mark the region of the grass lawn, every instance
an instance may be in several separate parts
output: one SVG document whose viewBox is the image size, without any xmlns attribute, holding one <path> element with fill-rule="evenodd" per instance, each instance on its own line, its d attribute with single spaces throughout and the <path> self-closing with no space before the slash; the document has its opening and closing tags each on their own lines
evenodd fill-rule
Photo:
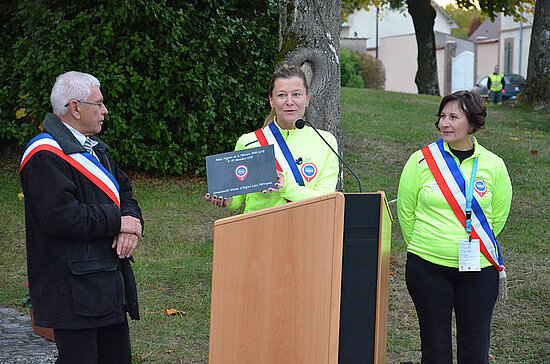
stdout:
<svg viewBox="0 0 550 364">
<path fill-rule="evenodd" d="M 207 190 L 205 181 L 176 178 L 152 178 L 140 175 L 132 175 L 136 196 L 141 205 L 146 223 L 146 234 L 134 256 L 142 319 L 130 324 L 135 363 L 208 363 L 208 350 L 212 256 L 212 230 L 214 220 L 238 213 L 214 208 L 203 202 L 202 197 Z M 518 108 L 490 105 L 486 129 L 475 134 L 480 143 L 503 158 L 511 176 L 514 192 L 511 212 L 507 225 L 499 237 L 508 271 L 509 297 L 505 303 L 497 303 L 493 320 L 490 355 L 493 363 L 550 363 L 550 268 L 547 260 L 550 255 L 549 203 L 550 161 L 550 114 Z M 364 191 L 385 190 L 388 200 L 395 199 L 401 170 L 410 153 L 439 138 L 433 124 L 441 98 L 359 89 L 344 89 L 342 93 L 343 147 L 345 159 L 361 179 Z M 4 157 L 0 163 L 0 305 L 25 311 L 21 303 L 26 294 L 26 279 L 23 202 L 19 200 L 18 158 Z M 404 282 L 406 248 L 400 233 L 395 204 L 390 204 L 395 221 L 393 225 L 387 356 L 388 363 L 420 362 L 420 344 L 416 314 Z M 345 172 L 345 192 L 357 192 L 356 181 Z M 176 309 L 184 312 L 179 315 L 167 316 L 164 309 Z"/>
</svg>

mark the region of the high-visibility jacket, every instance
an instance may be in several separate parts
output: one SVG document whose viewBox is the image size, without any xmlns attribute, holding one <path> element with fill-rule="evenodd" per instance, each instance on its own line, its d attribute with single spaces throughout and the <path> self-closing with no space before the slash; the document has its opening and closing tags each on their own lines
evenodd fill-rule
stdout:
<svg viewBox="0 0 550 364">
<path fill-rule="evenodd" d="M 501 91 L 503 87 L 502 80 L 504 76 L 502 73 L 497 74 L 493 73 L 492 73 L 488 76 L 491 82 L 490 85 L 490 91 L 497 92 Z"/>
<path fill-rule="evenodd" d="M 279 192 L 264 194 L 260 192 L 237 196 L 233 196 L 232 203 L 228 207 L 235 210 L 245 201 L 244 213 L 284 204 L 288 201 L 296 201 L 329 193 L 334 192 L 337 184 L 339 168 L 338 158 L 315 132 L 312 128 L 306 125 L 303 129 L 284 130 L 278 127 L 297 164 L 298 168 L 304 177 L 305 186 L 300 186 L 295 180 L 292 173 L 284 172 L 285 178 L 285 185 Z M 241 135 L 234 150 L 240 150 L 261 146 L 254 132 Z M 319 131 L 336 152 L 338 150 L 336 139 L 330 132 L 319 130 Z M 315 168 L 315 174 L 306 178 L 302 167 L 306 164 Z"/>
<path fill-rule="evenodd" d="M 399 182 L 397 211 L 403 237 L 407 245 L 407 251 L 412 253 L 432 263 L 446 267 L 459 268 L 459 240 L 468 238 L 466 230 L 453 212 L 436 182 L 421 151 L 419 150 L 411 155 L 404 168 Z M 512 187 L 506 167 L 502 159 L 479 144 L 474 137 L 474 154 L 463 161 L 459 167 L 466 181 L 470 183 L 471 174 L 474 159 L 478 156 L 478 164 L 476 180 L 482 180 L 488 189 L 482 196 L 474 191 L 475 197 L 482 209 L 496 237 L 504 227 L 510 210 L 512 195 Z M 491 266 L 490 262 L 480 253 L 481 268 Z M 445 143 L 445 151 L 450 152 L 449 145 Z M 458 164 L 458 159 L 453 155 L 454 159 Z"/>
</svg>

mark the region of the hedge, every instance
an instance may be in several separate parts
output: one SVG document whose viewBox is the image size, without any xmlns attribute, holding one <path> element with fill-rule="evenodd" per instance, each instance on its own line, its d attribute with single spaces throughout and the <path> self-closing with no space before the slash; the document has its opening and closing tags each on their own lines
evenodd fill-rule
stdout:
<svg viewBox="0 0 550 364">
<path fill-rule="evenodd" d="M 273 0 L 154 1 L 146 0 L 93 0 L 70 2 L 55 0 L 22 0 L 9 5 L 3 4 L 0 10 L 9 11 L 10 16 L 0 18 L 2 30 L 0 37 L 0 144 L 16 143 L 20 148 L 39 131 L 39 124 L 51 107 L 49 97 L 55 78 L 66 71 L 75 70 L 94 74 L 102 83 L 101 88 L 109 114 L 100 137 L 111 146 L 111 153 L 121 166 L 163 174 L 204 174 L 204 156 L 231 150 L 240 134 L 260 126 L 268 110 L 267 89 L 277 50 L 278 7 Z"/>
</svg>

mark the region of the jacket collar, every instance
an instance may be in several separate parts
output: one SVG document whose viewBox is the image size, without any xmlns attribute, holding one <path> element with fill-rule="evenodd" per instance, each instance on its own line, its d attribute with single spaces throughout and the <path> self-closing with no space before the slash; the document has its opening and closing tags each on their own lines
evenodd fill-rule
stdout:
<svg viewBox="0 0 550 364">
<path fill-rule="evenodd" d="M 42 123 L 43 130 L 52 136 L 59 144 L 61 148 L 66 154 L 81 153 L 86 151 L 84 148 L 72 133 L 54 113 L 47 113 L 46 117 Z M 108 145 L 103 142 L 94 136 L 91 136 L 92 139 L 98 142 L 96 147 L 98 151 L 102 153 L 109 149 Z"/>
</svg>

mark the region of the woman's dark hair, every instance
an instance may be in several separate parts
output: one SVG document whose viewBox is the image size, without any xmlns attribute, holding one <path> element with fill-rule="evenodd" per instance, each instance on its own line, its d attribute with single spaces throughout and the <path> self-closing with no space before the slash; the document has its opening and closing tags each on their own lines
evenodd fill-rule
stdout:
<svg viewBox="0 0 550 364">
<path fill-rule="evenodd" d="M 269 95 L 272 96 L 276 79 L 288 79 L 294 77 L 298 77 L 302 79 L 306 91 L 306 95 L 309 94 L 309 89 L 307 81 L 305 74 L 301 68 L 297 66 L 284 64 L 276 69 L 272 76 L 270 83 Z M 264 127 L 273 122 L 275 114 L 273 108 L 270 113 L 265 120 L 263 128 Z"/>
<path fill-rule="evenodd" d="M 470 135 L 481 129 L 485 128 L 485 119 L 487 115 L 487 110 L 484 102 L 480 95 L 476 93 L 468 91 L 458 91 L 444 97 L 441 101 L 437 115 L 438 119 L 435 123 L 435 127 L 440 130 L 439 126 L 438 126 L 441 113 L 444 107 L 450 102 L 457 101 L 459 108 L 466 116 L 470 126 Z"/>
</svg>

